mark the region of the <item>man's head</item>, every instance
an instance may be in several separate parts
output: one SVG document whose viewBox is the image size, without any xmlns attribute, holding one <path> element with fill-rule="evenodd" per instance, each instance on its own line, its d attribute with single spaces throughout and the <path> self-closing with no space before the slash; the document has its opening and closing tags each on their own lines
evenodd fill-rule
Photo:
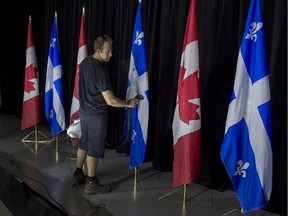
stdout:
<svg viewBox="0 0 288 216">
<path fill-rule="evenodd" d="M 106 35 L 101 35 L 103 36 L 99 36 L 94 42 L 94 52 L 97 56 L 100 61 L 109 62 L 111 57 L 112 57 L 112 53 L 113 49 L 112 47 L 113 41 L 110 37 Z"/>
</svg>

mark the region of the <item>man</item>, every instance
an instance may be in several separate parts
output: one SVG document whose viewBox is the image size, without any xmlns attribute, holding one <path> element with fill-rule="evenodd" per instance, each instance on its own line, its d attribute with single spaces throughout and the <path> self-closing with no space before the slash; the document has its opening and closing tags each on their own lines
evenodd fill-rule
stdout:
<svg viewBox="0 0 288 216">
<path fill-rule="evenodd" d="M 138 102 L 137 98 L 126 101 L 121 100 L 114 95 L 112 91 L 112 87 L 109 75 L 104 69 L 102 62 L 109 62 L 112 55 L 112 40 L 108 35 L 103 35 L 94 40 L 94 54 L 85 58 L 80 64 L 79 73 L 79 100 L 80 106 L 79 110 L 80 114 L 81 132 L 81 140 L 77 152 L 77 156 L 76 169 L 73 175 L 73 185 L 79 185 L 86 182 L 85 188 L 84 190 L 86 194 L 107 193 L 110 191 L 110 186 L 101 184 L 96 176 L 96 172 L 99 158 L 104 158 L 106 133 L 108 124 L 108 106 L 133 108 Z M 87 178 L 85 177 L 82 167 L 86 159 L 87 167 Z"/>
</svg>

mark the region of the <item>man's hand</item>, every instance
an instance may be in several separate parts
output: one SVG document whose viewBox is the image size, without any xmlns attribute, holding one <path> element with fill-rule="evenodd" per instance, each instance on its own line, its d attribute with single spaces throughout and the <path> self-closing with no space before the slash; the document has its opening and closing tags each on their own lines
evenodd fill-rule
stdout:
<svg viewBox="0 0 288 216">
<path fill-rule="evenodd" d="M 128 108 L 134 108 L 139 102 L 139 100 L 134 98 L 135 99 L 129 99 L 128 102 Z"/>
</svg>

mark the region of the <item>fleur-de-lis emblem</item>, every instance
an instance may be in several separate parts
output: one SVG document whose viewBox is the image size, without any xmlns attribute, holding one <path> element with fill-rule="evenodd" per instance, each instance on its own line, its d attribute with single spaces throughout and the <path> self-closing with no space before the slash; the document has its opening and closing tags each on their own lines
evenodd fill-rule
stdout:
<svg viewBox="0 0 288 216">
<path fill-rule="evenodd" d="M 50 47 L 54 47 L 55 41 L 56 43 L 56 38 L 52 38 L 52 40 L 50 46 Z"/>
<path fill-rule="evenodd" d="M 244 178 L 246 177 L 246 171 L 248 168 L 250 164 L 246 162 L 245 161 L 244 165 L 242 160 L 239 160 L 237 163 L 238 167 L 237 165 L 237 170 L 235 171 L 234 176 L 236 175 L 241 176 Z"/>
<path fill-rule="evenodd" d="M 144 36 L 144 32 L 141 32 L 140 35 L 138 31 L 136 31 L 136 40 L 135 38 L 134 44 L 141 45 L 142 43 L 141 37 L 142 39 Z"/>
<path fill-rule="evenodd" d="M 49 118 L 51 118 L 52 120 L 53 116 L 53 110 L 51 109 L 50 111 Z"/>
<path fill-rule="evenodd" d="M 134 143 L 136 135 L 137 134 L 135 130 L 134 129 L 131 137 L 131 141 Z"/>
<path fill-rule="evenodd" d="M 256 35 L 257 31 L 258 31 L 262 28 L 263 24 L 262 22 L 256 23 L 257 22 L 252 22 L 250 25 L 249 32 L 246 36 L 245 39 L 249 39 L 254 40 L 255 43 L 257 39 L 257 33 Z"/>
</svg>

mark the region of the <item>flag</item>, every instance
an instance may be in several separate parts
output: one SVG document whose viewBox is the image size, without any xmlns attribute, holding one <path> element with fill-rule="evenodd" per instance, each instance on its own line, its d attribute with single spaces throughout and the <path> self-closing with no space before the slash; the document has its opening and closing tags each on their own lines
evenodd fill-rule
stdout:
<svg viewBox="0 0 288 216">
<path fill-rule="evenodd" d="M 173 168 L 173 187 L 175 187 L 190 183 L 198 178 L 200 173 L 200 142 L 201 126 L 200 93 L 199 55 L 198 42 L 197 17 L 196 16 L 196 0 L 191 1 L 186 27 L 180 66 L 176 104 L 172 126 L 173 134 L 174 153 Z"/>
<path fill-rule="evenodd" d="M 228 110 L 224 139 L 221 148 L 221 158 L 234 187 L 241 205 L 242 210 L 244 214 L 251 211 L 264 207 L 268 202 L 270 198 L 272 187 L 272 143 L 270 109 L 270 93 L 268 69 L 265 45 L 263 24 L 260 0 L 252 0 L 249 11 L 238 57 L 234 86 Z"/>
<path fill-rule="evenodd" d="M 74 89 L 72 101 L 70 117 L 70 125 L 74 123 L 74 121 L 80 118 L 79 113 L 79 85 L 78 87 L 79 81 L 79 66 L 82 61 L 86 56 L 87 58 L 87 48 L 86 44 L 85 27 L 85 13 L 84 9 L 83 9 L 80 27 L 79 41 L 78 44 L 78 53 L 76 69 L 74 85 Z M 80 137 L 77 138 L 73 138 L 71 141 L 73 146 L 77 145 L 79 143 L 79 139 Z M 77 127 L 77 128 L 81 129 L 78 127 Z"/>
<path fill-rule="evenodd" d="M 45 115 L 49 124 L 52 134 L 53 138 L 64 130 L 66 129 L 65 121 L 64 104 L 63 96 L 62 91 L 62 68 L 60 60 L 60 53 L 58 41 L 57 30 L 57 17 L 55 13 L 53 22 L 51 35 L 50 42 L 50 46 L 48 58 L 46 79 L 45 92 Z"/>
<path fill-rule="evenodd" d="M 40 103 L 39 88 L 39 82 L 37 64 L 34 44 L 33 40 L 32 27 L 32 21 L 29 15 L 28 29 L 27 38 L 26 61 L 25 75 L 24 82 L 24 93 L 23 102 L 22 119 L 21 130 L 23 130 L 39 123 L 41 119 Z"/>
<path fill-rule="evenodd" d="M 131 52 L 128 82 L 126 97 L 128 99 L 133 98 L 137 95 L 141 95 L 145 98 L 139 101 L 139 104 L 134 108 L 130 110 L 130 128 L 129 132 L 130 150 L 130 168 L 138 167 L 143 164 L 145 158 L 147 139 L 148 124 L 149 112 L 149 103 L 148 76 L 148 72 L 146 56 L 145 43 L 145 37 L 143 27 L 141 10 L 142 6 L 141 1 L 139 1 L 137 9 L 136 18 L 134 26 L 132 41 L 132 47 Z"/>
</svg>

